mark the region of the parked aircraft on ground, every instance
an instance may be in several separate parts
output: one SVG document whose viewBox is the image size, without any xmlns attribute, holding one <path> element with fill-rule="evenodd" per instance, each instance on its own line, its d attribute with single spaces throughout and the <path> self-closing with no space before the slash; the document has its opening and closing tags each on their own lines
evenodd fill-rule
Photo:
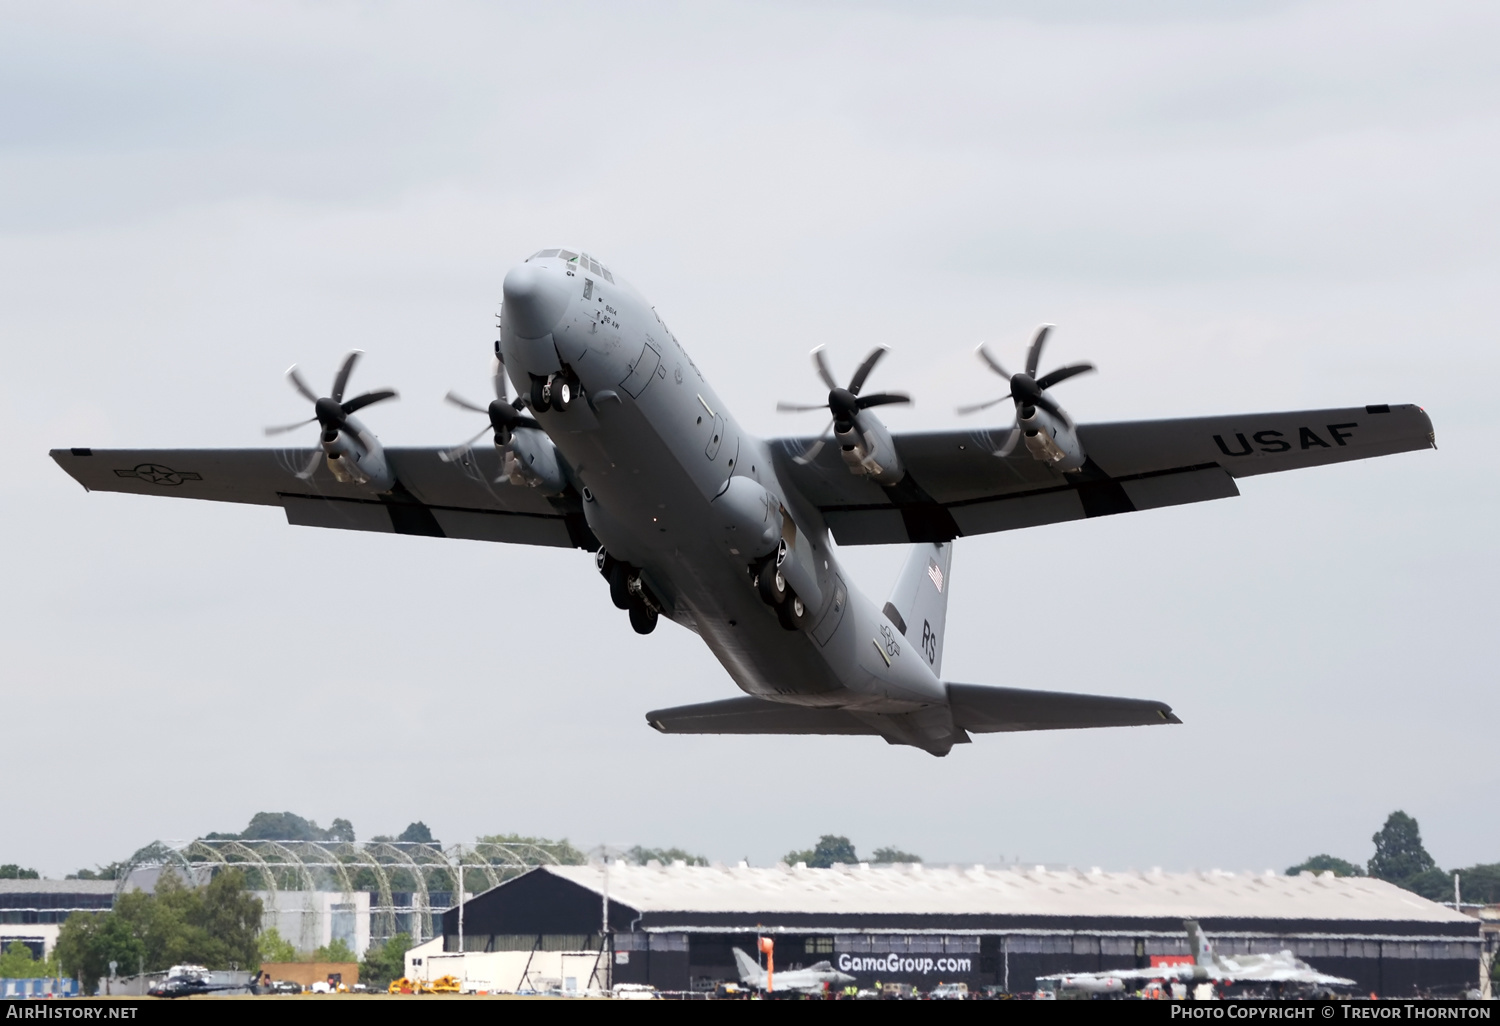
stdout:
<svg viewBox="0 0 1500 1026">
<path fill-rule="evenodd" d="M 273 433 L 318 424 L 318 449 L 55 449 L 51 456 L 87 489 L 281 506 L 290 524 L 587 549 L 636 631 L 650 634 L 662 615 L 699 634 L 746 696 L 648 712 L 649 725 L 664 733 L 862 734 L 942 755 L 979 732 L 1179 723 L 1166 702 L 947 682 L 941 675 L 953 540 L 961 537 L 1234 496 L 1241 477 L 1432 447 L 1433 427 L 1421 408 L 1405 405 L 1079 425 L 1055 402 L 1049 389 L 1092 366 L 1080 363 L 1038 375 L 1047 328 L 1038 331 L 1021 371 L 1012 374 L 983 346 L 978 355 L 1006 384 L 1015 414 L 1011 427 L 892 434 L 875 414 L 880 405 L 910 402 L 902 393 L 870 393 L 863 387 L 886 351 L 877 347 L 842 384 L 821 347 L 812 354 L 827 400 L 784 410 L 826 409 L 832 417 L 821 435 L 763 440 L 743 431 L 656 310 L 635 290 L 586 253 L 546 248 L 507 273 L 493 376 L 496 399 L 482 406 L 449 394 L 454 404 L 486 414 L 489 424 L 458 448 L 385 448 L 354 414 L 396 394 L 387 388 L 344 399 L 358 352 L 346 357 L 327 395 L 319 395 L 293 367 L 289 381 L 313 406 L 313 418 Z M 829 540 L 845 545 L 909 544 L 911 551 L 891 598 L 881 608 L 853 588 Z M 494 446 L 470 447 L 492 431 Z"/>
<path fill-rule="evenodd" d="M 826 989 L 840 989 L 855 982 L 854 977 L 834 969 L 829 961 L 821 961 L 803 969 L 777 971 L 768 988 L 768 972 L 741 948 L 733 948 L 732 952 L 739 972 L 741 982 L 754 989 L 778 992 L 800 991 L 821 993 Z"/>
<path fill-rule="evenodd" d="M 1123 992 L 1125 982 L 1142 983 L 1153 980 L 1190 984 L 1213 983 L 1237 983 L 1302 984 L 1326 987 L 1347 987 L 1355 985 L 1355 981 L 1318 972 L 1288 950 L 1261 954 L 1219 955 L 1196 921 L 1189 920 L 1184 922 L 1193 962 L 1134 969 L 1107 970 L 1096 972 L 1051 975 L 1040 979 L 1055 980 L 1060 989 L 1103 994 Z"/>
</svg>

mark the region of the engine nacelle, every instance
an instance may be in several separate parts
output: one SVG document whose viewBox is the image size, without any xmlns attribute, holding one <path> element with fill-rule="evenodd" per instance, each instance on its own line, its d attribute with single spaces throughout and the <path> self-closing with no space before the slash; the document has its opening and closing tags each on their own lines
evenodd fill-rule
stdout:
<svg viewBox="0 0 1500 1026">
<path fill-rule="evenodd" d="M 504 457 L 504 474 L 512 484 L 534 487 L 546 494 L 560 494 L 567 489 L 567 480 L 553 442 L 540 429 L 518 427 L 512 431 L 509 443 L 500 447 Z"/>
<path fill-rule="evenodd" d="M 1082 467 L 1086 457 L 1073 425 L 1038 407 L 1024 406 L 1018 409 L 1017 423 L 1027 449 L 1035 459 L 1064 472 Z"/>
<path fill-rule="evenodd" d="M 331 440 L 326 432 L 320 440 L 330 472 L 341 482 L 358 485 L 376 493 L 388 492 L 396 482 L 388 467 L 383 449 L 377 439 L 350 417 L 346 422 L 349 429 L 333 432 Z"/>
<path fill-rule="evenodd" d="M 904 477 L 904 468 L 889 432 L 878 418 L 867 412 L 862 412 L 854 419 L 850 430 L 837 432 L 836 437 L 841 449 L 841 456 L 852 474 L 869 477 L 883 485 L 894 485 Z"/>
<path fill-rule="evenodd" d="M 732 553 L 744 557 L 747 562 L 766 555 L 776 548 L 782 533 L 783 517 L 779 500 L 752 478 L 736 476 L 730 479 L 725 490 L 713 500 L 712 507 L 724 532 L 723 536 Z"/>
</svg>

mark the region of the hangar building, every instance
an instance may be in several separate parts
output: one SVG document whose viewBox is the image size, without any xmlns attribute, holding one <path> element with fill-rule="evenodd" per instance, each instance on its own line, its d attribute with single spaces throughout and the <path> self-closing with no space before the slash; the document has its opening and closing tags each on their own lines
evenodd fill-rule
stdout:
<svg viewBox="0 0 1500 1026">
<path fill-rule="evenodd" d="M 1479 921 L 1382 881 L 1325 874 L 1112 872 L 1024 868 L 934 868 L 921 865 L 748 868 L 609 864 L 539 867 L 443 913 L 442 940 L 410 953 L 429 964 L 408 966 L 418 976 L 452 973 L 498 990 L 540 989 L 536 967 L 576 960 L 569 975 L 578 989 L 638 981 L 665 990 L 690 990 L 737 978 L 731 948 L 754 952 L 757 934 L 774 937 L 777 969 L 792 969 L 827 959 L 868 987 L 876 981 L 913 983 L 925 990 L 943 981 L 1030 991 L 1038 975 L 1151 965 L 1152 957 L 1188 954 L 1183 919 L 1197 919 L 1223 954 L 1291 951 L 1321 971 L 1355 979 L 1362 991 L 1387 996 L 1460 992 L 1478 984 L 1481 942 Z"/>
</svg>

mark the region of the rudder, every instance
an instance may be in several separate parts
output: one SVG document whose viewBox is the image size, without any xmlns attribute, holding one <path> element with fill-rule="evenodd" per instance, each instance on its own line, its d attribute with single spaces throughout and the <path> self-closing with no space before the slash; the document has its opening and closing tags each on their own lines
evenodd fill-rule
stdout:
<svg viewBox="0 0 1500 1026">
<path fill-rule="evenodd" d="M 938 543 L 921 543 L 913 546 L 884 611 L 885 615 L 917 649 L 928 662 L 935 675 L 941 675 L 941 670 L 952 553 L 952 542 Z"/>
</svg>

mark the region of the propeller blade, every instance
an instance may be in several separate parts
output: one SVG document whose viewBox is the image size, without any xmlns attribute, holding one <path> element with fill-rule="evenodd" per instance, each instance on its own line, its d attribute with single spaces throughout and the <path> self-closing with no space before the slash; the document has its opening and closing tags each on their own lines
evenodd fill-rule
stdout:
<svg viewBox="0 0 1500 1026">
<path fill-rule="evenodd" d="M 384 400 L 397 397 L 395 390 L 383 389 L 364 393 L 340 405 L 346 416 L 352 414 L 361 409 Z"/>
<path fill-rule="evenodd" d="M 1036 383 L 1039 389 L 1046 389 L 1072 377 L 1095 370 L 1095 366 L 1090 363 L 1084 362 L 1058 368 L 1038 379 Z"/>
<path fill-rule="evenodd" d="M 345 390 L 353 368 L 358 359 L 362 355 L 362 351 L 352 350 L 345 358 L 336 375 L 331 396 L 337 402 L 342 403 Z"/>
<path fill-rule="evenodd" d="M 293 424 L 279 426 L 267 427 L 263 430 L 266 436 L 273 436 L 289 432 L 311 424 L 316 422 L 317 418 L 313 418 Z"/>
<path fill-rule="evenodd" d="M 837 382 L 828 364 L 825 351 L 825 347 L 820 345 L 814 349 L 811 353 L 816 371 L 821 379 L 830 390 L 839 387 Z"/>
<path fill-rule="evenodd" d="M 320 463 L 325 457 L 326 454 L 321 450 L 314 450 L 309 461 L 303 470 L 296 475 L 300 480 L 307 480 L 311 478 L 317 470 Z"/>
<path fill-rule="evenodd" d="M 881 345 L 874 348 L 859 366 L 850 382 L 848 389 L 851 393 L 857 396 L 866 379 L 876 365 L 889 351 L 888 347 Z"/>
<path fill-rule="evenodd" d="M 1021 430 L 1017 424 L 1012 430 L 1006 441 L 1001 448 L 993 453 L 994 456 L 1002 458 L 1009 456 L 1021 439 Z"/>
<path fill-rule="evenodd" d="M 879 393 L 857 398 L 857 408 L 862 410 L 874 406 L 893 404 L 908 404 L 912 403 L 911 397 L 903 393 Z"/>
<path fill-rule="evenodd" d="M 975 350 L 977 356 L 998 375 L 1008 381 L 1012 377 L 989 351 L 982 342 Z"/>
<path fill-rule="evenodd" d="M 1033 401 L 1036 406 L 1047 411 L 1067 423 L 1068 418 L 1059 406 L 1048 397 L 1044 395 L 1039 395 Z"/>
<path fill-rule="evenodd" d="M 831 419 L 824 430 L 805 454 L 794 458 L 794 462 L 800 465 L 806 465 L 816 459 L 833 429 L 835 420 Z"/>
<path fill-rule="evenodd" d="M 497 353 L 492 360 L 491 373 L 493 388 L 496 398 L 504 402 L 509 402 L 508 391 L 509 382 L 505 370 L 503 358 Z"/>
<path fill-rule="evenodd" d="M 300 374 L 295 364 L 286 371 L 286 376 L 292 385 L 299 393 L 310 401 L 316 403 L 319 397 L 307 384 Z"/>
<path fill-rule="evenodd" d="M 813 404 L 802 404 L 786 402 L 777 402 L 776 407 L 777 411 L 786 413 L 791 412 L 803 412 L 827 409 L 828 407 L 826 403 Z"/>
<path fill-rule="evenodd" d="M 1026 360 L 1026 373 L 1035 379 L 1038 365 L 1043 347 L 1053 325 L 1043 324 L 1038 329 L 1028 352 Z"/>
<path fill-rule="evenodd" d="M 962 415 L 966 415 L 986 409 L 1013 398 L 1008 394 L 996 399 L 980 403 L 961 406 L 956 409 L 956 412 Z"/>
<path fill-rule="evenodd" d="M 451 390 L 445 396 L 445 401 L 455 406 L 469 411 L 487 414 L 488 412 L 487 408 L 479 406 L 466 400 Z"/>
<path fill-rule="evenodd" d="M 492 429 L 487 425 L 465 442 L 439 453 L 439 458 L 444 462 L 451 462 L 470 450 L 474 442 Z"/>
</svg>

